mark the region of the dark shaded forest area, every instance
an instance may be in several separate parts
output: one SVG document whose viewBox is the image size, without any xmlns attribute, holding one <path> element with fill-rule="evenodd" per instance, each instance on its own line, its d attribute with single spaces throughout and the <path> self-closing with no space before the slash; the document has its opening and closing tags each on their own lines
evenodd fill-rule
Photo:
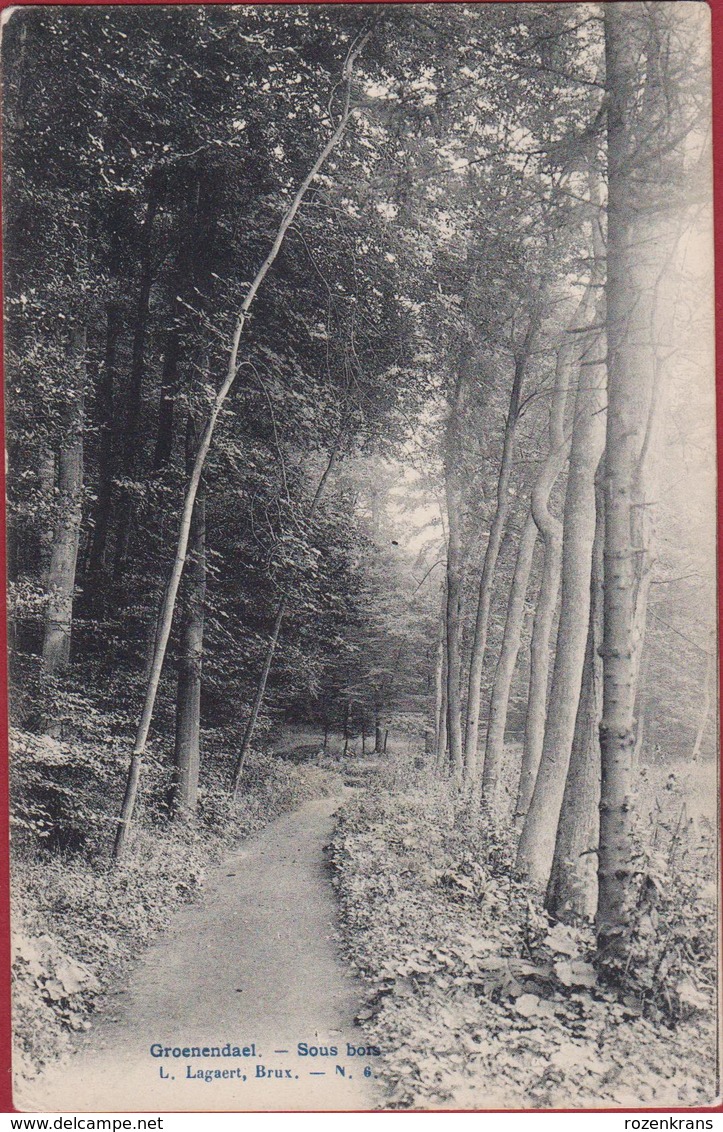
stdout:
<svg viewBox="0 0 723 1132">
<path fill-rule="evenodd" d="M 715 1096 L 717 830 L 714 433 L 708 17 L 705 4 L 627 3 L 16 9 L 3 27 L 3 161 L 13 873 L 18 1072 L 33 1076 L 89 1024 L 99 993 L 201 888 L 205 871 L 228 847 L 309 797 L 346 798 L 331 846 L 348 961 L 370 984 L 362 1021 L 388 1054 L 382 1071 L 395 1107 L 711 1103 Z M 698 1032 L 699 1065 L 688 1066 L 689 1026 Z"/>
</svg>

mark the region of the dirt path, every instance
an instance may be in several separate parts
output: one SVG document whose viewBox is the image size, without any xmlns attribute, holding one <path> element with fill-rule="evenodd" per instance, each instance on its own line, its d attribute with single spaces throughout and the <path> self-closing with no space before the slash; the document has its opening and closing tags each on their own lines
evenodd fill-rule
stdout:
<svg viewBox="0 0 723 1132">
<path fill-rule="evenodd" d="M 360 987 L 346 972 L 338 954 L 335 925 L 336 903 L 321 851 L 332 829 L 338 798 L 314 801 L 281 818 L 230 856 L 211 874 L 202 903 L 181 910 L 165 937 L 148 951 L 132 976 L 132 986 L 116 995 L 117 1010 L 94 1026 L 82 1048 L 18 1098 L 22 1108 L 44 1111 L 338 1109 L 371 1108 L 378 1099 L 373 1079 L 364 1077 L 365 1066 L 374 1072 L 374 1057 L 348 1056 L 347 1045 L 362 1047 L 364 1039 L 353 1021 L 360 999 Z M 331 1056 L 299 1056 L 298 1045 L 337 1047 Z M 227 1056 L 190 1056 L 182 1050 L 228 1047 Z M 153 1057 L 150 1051 L 153 1045 L 179 1050 L 180 1056 Z M 204 1071 L 226 1072 L 226 1077 L 203 1078 Z"/>
</svg>

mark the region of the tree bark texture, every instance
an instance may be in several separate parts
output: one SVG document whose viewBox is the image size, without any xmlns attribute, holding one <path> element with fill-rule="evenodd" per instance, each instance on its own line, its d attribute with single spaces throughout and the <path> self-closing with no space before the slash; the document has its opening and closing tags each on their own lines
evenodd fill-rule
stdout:
<svg viewBox="0 0 723 1132">
<path fill-rule="evenodd" d="M 556 918 L 565 921 L 592 920 L 597 904 L 596 854 L 599 836 L 600 765 L 599 725 L 602 711 L 602 663 L 599 651 L 602 643 L 603 621 L 603 599 L 602 586 L 603 568 L 604 518 L 602 492 L 596 491 L 597 521 L 593 551 L 590 616 L 581 690 L 570 761 L 558 826 L 552 868 L 546 896 L 546 908 Z"/>
<path fill-rule="evenodd" d="M 440 618 L 439 635 L 436 653 L 435 668 L 435 710 L 434 715 L 435 725 L 434 744 L 436 769 L 440 773 L 445 765 L 447 749 L 447 671 L 446 648 L 446 595 L 443 590 L 442 611 Z"/>
<path fill-rule="evenodd" d="M 464 396 L 464 364 L 460 364 L 446 426 L 444 474 L 447 510 L 446 633 L 447 643 L 447 727 L 452 775 L 457 786 L 461 786 L 463 774 L 463 757 L 461 711 L 461 620 L 462 574 L 461 530 L 462 524 L 462 491 L 460 479 L 461 451 L 461 425 Z"/>
<path fill-rule="evenodd" d="M 174 766 L 171 806 L 175 815 L 180 817 L 194 813 L 197 802 L 200 755 L 200 723 L 204 622 L 204 608 L 206 588 L 206 521 L 205 486 L 202 478 L 197 494 L 190 528 L 181 620 L 177 685 Z M 193 418 L 189 414 L 186 436 L 186 458 L 188 466 L 192 467 L 198 440 L 197 430 Z"/>
<path fill-rule="evenodd" d="M 96 408 L 99 433 L 97 499 L 94 510 L 94 520 L 88 564 L 87 579 L 88 590 L 87 605 L 94 615 L 103 617 L 103 582 L 113 489 L 114 463 L 114 406 L 117 348 L 122 322 L 118 305 L 110 301 L 106 308 L 106 339 L 104 360 L 96 387 Z"/>
<path fill-rule="evenodd" d="M 128 398 L 123 429 L 119 439 L 119 470 L 124 477 L 130 479 L 136 474 L 145 369 L 145 349 L 150 310 L 150 298 L 153 281 L 153 234 L 156 218 L 163 194 L 164 184 L 162 177 L 153 175 L 149 184 L 147 206 L 140 233 L 141 256 L 139 286 L 135 316 Z M 119 579 L 128 551 L 133 510 L 132 496 L 127 489 L 121 489 L 117 501 L 116 528 L 116 542 L 114 558 L 114 577 Z"/>
<path fill-rule="evenodd" d="M 639 558 L 646 548 L 636 545 L 641 505 L 639 483 L 659 371 L 657 347 L 661 326 L 656 295 L 674 244 L 671 229 L 660 210 L 667 207 L 669 160 L 660 144 L 669 128 L 668 93 L 663 90 L 659 66 L 665 55 L 665 36 L 654 11 L 640 4 L 605 5 L 604 14 L 606 59 L 608 169 L 607 326 L 609 369 L 605 493 L 605 530 L 603 676 L 603 714 L 599 729 L 602 760 L 597 922 L 599 963 L 615 970 L 626 964 L 632 848 L 632 765 L 635 742 L 635 707 L 642 597 L 639 593 Z"/>
<path fill-rule="evenodd" d="M 562 523 L 549 508 L 550 498 L 556 478 L 543 473 L 533 489 L 531 501 L 532 514 L 543 541 L 543 566 L 534 619 L 530 650 L 530 675 L 522 759 L 516 806 L 517 818 L 524 818 L 529 810 L 542 751 L 547 713 L 551 637 L 559 593 L 562 562 Z M 588 286 L 557 354 L 554 394 L 550 412 L 548 470 L 555 453 L 568 453 L 572 436 L 565 438 L 565 414 L 569 391 L 575 388 L 578 380 L 581 357 L 581 344 L 578 333 L 592 318 L 594 307 L 593 288 Z"/>
<path fill-rule="evenodd" d="M 72 332 L 71 351 L 71 363 L 76 387 L 71 396 L 67 416 L 66 436 L 58 456 L 58 498 L 52 550 L 48 572 L 48 597 L 42 653 L 45 670 L 49 675 L 56 675 L 68 665 L 70 657 L 74 597 L 82 511 L 83 466 L 84 389 L 86 353 L 86 333 L 83 327 Z"/>
<path fill-rule="evenodd" d="M 537 528 L 530 512 L 525 522 L 519 543 L 515 568 L 508 604 L 502 646 L 496 669 L 489 714 L 482 782 L 482 798 L 484 805 L 492 811 L 497 811 L 500 773 L 503 761 L 505 733 L 512 682 L 520 645 L 525 612 L 525 601 L 537 538 Z"/>
</svg>

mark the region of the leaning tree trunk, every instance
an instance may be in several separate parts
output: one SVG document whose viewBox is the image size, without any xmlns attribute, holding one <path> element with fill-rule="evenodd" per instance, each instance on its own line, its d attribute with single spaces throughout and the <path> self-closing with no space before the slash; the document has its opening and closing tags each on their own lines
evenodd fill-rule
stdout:
<svg viewBox="0 0 723 1132">
<path fill-rule="evenodd" d="M 523 827 L 517 854 L 517 867 L 537 886 L 547 885 L 553 858 L 556 834 L 571 752 L 581 686 L 589 619 L 591 563 L 595 529 L 595 472 L 603 451 L 605 435 L 605 342 L 603 333 L 593 330 L 583 337 L 584 345 L 575 404 L 575 417 L 563 518 L 562 577 L 560 613 L 554 667 L 541 757 L 531 802 Z"/>
<path fill-rule="evenodd" d="M 641 609 L 637 560 L 645 548 L 636 545 L 640 507 L 650 506 L 650 499 L 640 498 L 640 469 L 645 460 L 658 371 L 658 339 L 662 324 L 657 293 L 676 243 L 669 218 L 661 211 L 669 207 L 679 171 L 680 146 L 665 144 L 675 123 L 671 119 L 675 91 L 666 88 L 660 70 L 667 65 L 667 29 L 656 15 L 656 6 L 605 4 L 604 9 L 606 60 L 608 167 L 607 325 L 609 370 L 606 458 L 603 672 L 603 712 L 600 728 L 602 765 L 597 924 L 599 962 L 615 972 L 627 963 L 633 847 L 632 804 L 635 699 L 639 661 Z"/>
<path fill-rule="evenodd" d="M 603 596 L 602 592 L 604 525 L 603 502 L 599 489 L 596 493 L 596 524 L 591 577 L 591 605 L 581 693 L 579 701 L 570 761 L 558 826 L 552 868 L 546 896 L 546 908 L 556 919 L 574 921 L 581 918 L 592 920 L 597 904 L 596 854 L 599 838 L 600 766 L 599 726 L 602 710 L 602 664 L 599 652 L 602 643 L 603 621 Z"/>
<path fill-rule="evenodd" d="M 313 181 L 343 136 L 352 113 L 350 101 L 353 66 L 369 37 L 368 32 L 351 51 L 344 65 L 343 76 L 347 83 L 345 102 L 339 122 L 300 186 L 282 219 L 269 253 L 254 278 L 241 307 L 234 331 L 225 378 L 214 399 L 201 439 L 184 500 L 174 561 L 162 600 L 152 666 L 132 752 L 114 847 L 114 857 L 118 859 L 122 855 L 135 807 L 143 755 L 145 750 L 173 618 L 177 595 L 186 557 L 193 509 L 203 469 L 218 417 L 240 369 L 238 357 L 242 336 L 255 298 L 278 254 L 287 233 Z"/>
<path fill-rule="evenodd" d="M 528 514 L 520 539 L 508 605 L 501 651 L 496 668 L 490 706 L 482 783 L 482 800 L 485 807 L 490 813 L 498 813 L 500 775 L 503 759 L 505 734 L 512 681 L 519 651 L 525 611 L 525 601 L 537 538 L 537 529 L 531 514 Z"/>
<path fill-rule="evenodd" d="M 86 329 L 77 329 L 73 332 L 71 348 L 71 361 L 76 388 L 71 395 L 67 417 L 65 438 L 58 456 L 58 491 L 57 514 L 48 574 L 48 597 L 42 653 L 45 670 L 49 675 L 56 675 L 69 664 L 72 631 L 73 607 L 82 510 L 83 473 L 84 388 L 86 344 Z"/>
<path fill-rule="evenodd" d="M 526 713 L 523 751 L 515 811 L 517 818 L 524 818 L 529 810 L 542 751 L 547 711 L 551 638 L 560 585 L 562 558 L 562 524 L 549 508 L 551 494 L 556 478 L 542 475 L 532 490 L 531 510 L 543 542 L 543 568 L 535 611 L 530 649 L 530 677 Z M 563 453 L 566 460 L 570 442 L 564 435 L 564 419 L 568 392 L 577 385 L 581 356 L 580 331 L 589 323 L 594 311 L 594 288 L 588 286 L 557 354 L 554 398 L 551 408 L 549 430 L 550 444 L 547 468 L 555 452 Z"/>
<path fill-rule="evenodd" d="M 491 598 L 498 557 L 511 503 L 510 486 L 514 445 L 519 415 L 521 392 L 531 347 L 539 322 L 538 315 L 531 315 L 524 343 L 517 353 L 506 421 L 497 487 L 496 506 L 485 553 L 479 589 L 478 603 L 469 670 L 464 761 L 464 774 L 466 783 L 471 786 L 478 778 L 478 741 L 482 676 L 486 649 Z"/>
<path fill-rule="evenodd" d="M 568 364 L 563 364 L 564 346 L 558 354 L 549 418 L 549 441 L 548 452 L 533 489 L 529 514 L 521 536 L 509 602 L 502 647 L 497 667 L 490 708 L 482 787 L 484 804 L 494 809 L 504 746 L 504 740 L 510 693 L 520 642 L 525 610 L 525 600 L 542 508 L 546 511 L 550 494 L 568 456 L 569 444 L 564 435 L 564 419 L 570 373 Z M 531 777 L 530 797 L 534 780 L 523 758 L 520 787 Z M 519 813 L 520 795 L 518 790 L 517 812 Z M 536 643 L 539 650 L 539 633 Z M 547 683 L 545 671 L 545 692 Z"/>
<path fill-rule="evenodd" d="M 197 801 L 200 755 L 200 714 L 204 629 L 204 608 L 206 588 L 206 523 L 205 486 L 202 478 L 197 494 L 189 533 L 188 560 L 184 585 L 185 590 L 181 623 L 177 687 L 174 759 L 174 774 L 171 796 L 171 807 L 174 814 L 180 818 L 195 812 Z M 190 469 L 195 454 L 198 438 L 193 416 L 189 415 L 186 436 L 186 459 Z"/>
<path fill-rule="evenodd" d="M 265 695 L 267 683 L 289 598 L 285 594 L 279 601 L 255 696 L 234 769 L 232 784 L 233 795 L 236 796 Z M 314 496 L 308 515 L 308 521 L 312 522 L 314 518 L 339 454 L 340 441 L 331 454 Z"/>
</svg>

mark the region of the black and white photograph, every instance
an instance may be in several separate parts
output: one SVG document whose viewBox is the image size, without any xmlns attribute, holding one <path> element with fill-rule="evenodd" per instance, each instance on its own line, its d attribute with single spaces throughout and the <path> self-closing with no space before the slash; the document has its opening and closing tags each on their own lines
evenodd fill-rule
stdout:
<svg viewBox="0 0 723 1132">
<path fill-rule="evenodd" d="M 711 54 L 711 10 L 699 0 L 498 3 L 35 4 L 2 11 L 2 159 L 14 1103 L 21 1112 L 182 1112 L 694 1109 L 719 1106 L 719 772 Z"/>
</svg>

